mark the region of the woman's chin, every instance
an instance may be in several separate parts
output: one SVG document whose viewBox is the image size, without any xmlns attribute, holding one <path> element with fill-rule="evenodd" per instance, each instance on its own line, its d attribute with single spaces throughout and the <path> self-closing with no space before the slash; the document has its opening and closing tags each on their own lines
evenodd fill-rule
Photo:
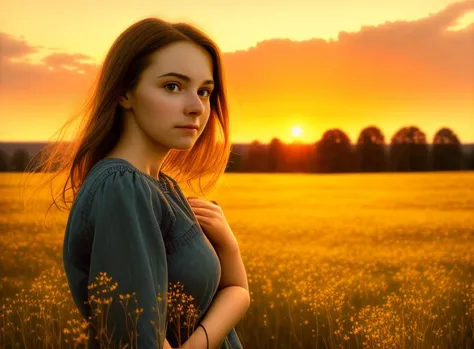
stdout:
<svg viewBox="0 0 474 349">
<path fill-rule="evenodd" d="M 190 150 L 194 145 L 195 141 L 191 139 L 187 140 L 181 140 L 173 143 L 172 147 L 171 148 L 178 150 Z"/>
</svg>

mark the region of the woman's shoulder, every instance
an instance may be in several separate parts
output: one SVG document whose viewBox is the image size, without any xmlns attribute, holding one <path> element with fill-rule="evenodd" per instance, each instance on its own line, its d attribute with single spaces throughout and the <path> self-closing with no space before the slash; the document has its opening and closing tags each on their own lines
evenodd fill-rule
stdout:
<svg viewBox="0 0 474 349">
<path fill-rule="evenodd" d="M 126 161 L 116 158 L 107 158 L 98 161 L 91 169 L 82 184 L 76 200 L 75 209 L 81 212 L 82 219 L 84 224 L 90 221 L 92 208 L 94 202 L 101 202 L 100 211 L 105 212 L 112 210 L 114 205 L 125 205 L 131 209 L 133 205 L 152 204 L 158 217 L 163 217 L 163 212 L 168 212 L 166 203 L 163 196 L 164 187 L 158 183 L 154 183 L 142 173 Z"/>
<path fill-rule="evenodd" d="M 80 191 L 83 196 L 87 197 L 89 201 L 93 199 L 100 187 L 102 194 L 111 194 L 114 190 L 118 194 L 122 194 L 126 195 L 126 191 L 132 189 L 136 185 L 139 178 L 134 171 L 123 163 L 119 162 L 114 159 L 102 159 L 92 166 L 89 172 L 84 179 Z"/>
</svg>

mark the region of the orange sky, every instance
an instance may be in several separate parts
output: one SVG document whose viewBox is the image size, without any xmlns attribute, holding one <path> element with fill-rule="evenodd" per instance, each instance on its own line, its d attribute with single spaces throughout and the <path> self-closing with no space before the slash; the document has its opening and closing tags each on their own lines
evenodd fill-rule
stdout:
<svg viewBox="0 0 474 349">
<path fill-rule="evenodd" d="M 474 0 L 456 2 L 447 0 L 388 0 L 375 2 L 370 0 L 312 2 L 300 0 L 285 2 L 243 0 L 236 2 L 214 0 L 170 2 L 140 1 L 132 6 L 130 1 L 84 1 L 67 4 L 58 0 L 35 2 L 10 0 L 0 14 L 0 141 L 48 141 L 62 124 L 81 104 L 102 60 L 113 41 L 131 23 L 148 16 L 158 16 L 171 21 L 187 21 L 200 27 L 216 41 L 223 51 L 230 101 L 232 136 L 234 142 L 269 141 L 275 136 L 287 143 L 295 139 L 290 132 L 293 126 L 299 125 L 304 132 L 298 139 L 304 142 L 316 142 L 328 128 L 342 128 L 354 143 L 361 130 L 372 124 L 382 129 L 387 142 L 399 128 L 412 125 L 420 127 L 430 142 L 436 131 L 443 127 L 451 127 L 463 143 L 474 142 Z"/>
</svg>

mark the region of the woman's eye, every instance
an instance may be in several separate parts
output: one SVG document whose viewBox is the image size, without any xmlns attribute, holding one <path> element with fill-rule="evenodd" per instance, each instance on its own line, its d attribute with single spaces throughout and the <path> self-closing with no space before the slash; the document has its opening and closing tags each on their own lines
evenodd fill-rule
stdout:
<svg viewBox="0 0 474 349">
<path fill-rule="evenodd" d="M 169 83 L 165 85 L 165 89 L 167 86 L 178 86 L 179 88 L 179 85 L 175 83 Z M 169 90 L 171 89 L 166 88 Z"/>
<path fill-rule="evenodd" d="M 174 90 L 173 87 L 178 87 L 179 89 L 179 84 L 175 83 L 169 83 L 165 85 L 165 87 L 166 89 L 172 92 L 176 92 L 178 90 Z M 200 91 L 204 91 L 207 92 L 207 95 L 204 95 L 204 97 L 210 97 L 212 90 L 210 89 L 204 89 Z M 172 86 L 171 87 L 171 88 L 168 87 Z"/>
<path fill-rule="evenodd" d="M 204 91 L 208 93 L 207 96 L 204 97 L 209 97 L 211 95 L 212 91 L 209 89 L 204 89 L 200 91 Z"/>
</svg>

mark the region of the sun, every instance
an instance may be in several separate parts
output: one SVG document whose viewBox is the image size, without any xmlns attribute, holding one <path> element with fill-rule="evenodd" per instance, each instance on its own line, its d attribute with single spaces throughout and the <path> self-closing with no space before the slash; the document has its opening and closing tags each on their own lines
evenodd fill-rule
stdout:
<svg viewBox="0 0 474 349">
<path fill-rule="evenodd" d="M 292 131 L 292 135 L 296 137 L 302 136 L 301 135 L 303 132 L 302 128 L 299 126 L 293 126 Z"/>
</svg>

